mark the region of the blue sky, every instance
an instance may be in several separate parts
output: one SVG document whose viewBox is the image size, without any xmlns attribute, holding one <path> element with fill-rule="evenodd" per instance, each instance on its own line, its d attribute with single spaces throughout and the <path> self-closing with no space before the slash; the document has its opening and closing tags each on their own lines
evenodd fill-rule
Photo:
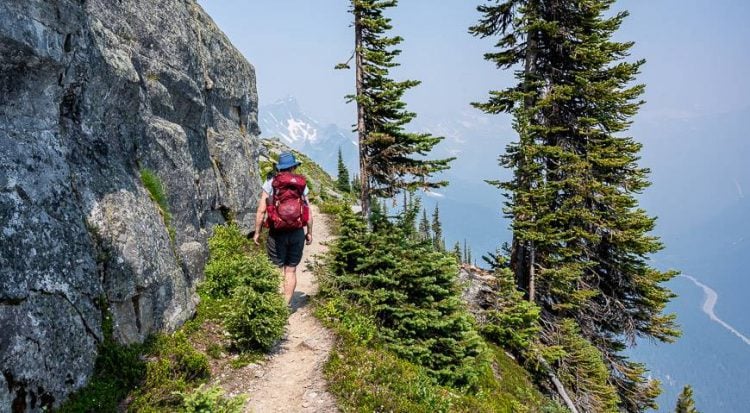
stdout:
<svg viewBox="0 0 750 413">
<path fill-rule="evenodd" d="M 631 13 L 618 34 L 619 40 L 634 40 L 633 58 L 646 58 L 648 62 L 639 80 L 647 84 L 647 104 L 640 115 L 649 118 L 672 117 L 683 118 L 729 112 L 749 107 L 750 82 L 744 72 L 750 63 L 750 2 L 739 0 L 633 0 L 617 2 L 612 10 L 628 9 Z M 346 126 L 351 123 L 354 108 L 345 104 L 343 96 L 353 89 L 353 76 L 351 72 L 331 70 L 336 63 L 346 60 L 351 53 L 353 41 L 347 0 L 276 0 L 272 1 L 220 0 L 199 0 L 203 6 L 257 70 L 260 104 L 269 103 L 289 95 L 297 97 L 302 107 L 321 119 Z M 489 89 L 505 87 L 512 81 L 510 74 L 499 71 L 481 57 L 491 46 L 491 42 L 472 38 L 466 30 L 478 17 L 475 7 L 480 1 L 452 0 L 402 0 L 398 8 L 391 11 L 395 33 L 404 37 L 402 67 L 394 72 L 394 77 L 420 79 L 424 83 L 406 96 L 411 110 L 433 116 L 448 116 L 455 111 L 467 109 L 469 102 L 483 99 Z"/>
</svg>

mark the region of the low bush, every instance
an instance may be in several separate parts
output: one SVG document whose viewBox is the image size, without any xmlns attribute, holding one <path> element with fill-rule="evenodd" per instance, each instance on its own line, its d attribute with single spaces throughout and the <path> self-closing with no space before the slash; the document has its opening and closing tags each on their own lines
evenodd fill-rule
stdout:
<svg viewBox="0 0 750 413">
<path fill-rule="evenodd" d="M 245 402 L 245 398 L 241 396 L 231 398 L 227 398 L 221 388 L 217 386 L 207 387 L 202 384 L 196 389 L 189 393 L 181 395 L 183 400 L 182 407 L 185 413 L 242 413 Z"/>
<path fill-rule="evenodd" d="M 278 292 L 259 292 L 249 286 L 239 286 L 234 291 L 232 297 L 225 310 L 225 326 L 232 338 L 234 346 L 241 351 L 254 350 L 269 351 L 283 334 L 288 315 L 288 311 L 283 298 Z"/>
<path fill-rule="evenodd" d="M 243 236 L 235 224 L 216 227 L 215 232 L 209 241 L 210 258 L 205 270 L 206 278 L 201 290 L 212 300 L 222 301 L 221 318 L 224 326 L 231 337 L 234 346 L 241 351 L 267 351 L 282 337 L 288 314 L 287 307 L 279 291 L 281 281 L 279 271 L 268 259 L 265 254 L 253 249 L 248 239 Z"/>
</svg>

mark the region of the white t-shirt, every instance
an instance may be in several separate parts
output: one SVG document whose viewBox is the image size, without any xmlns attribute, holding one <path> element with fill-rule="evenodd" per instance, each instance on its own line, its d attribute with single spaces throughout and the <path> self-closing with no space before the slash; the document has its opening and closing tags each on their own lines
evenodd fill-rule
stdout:
<svg viewBox="0 0 750 413">
<path fill-rule="evenodd" d="M 272 183 L 273 179 L 274 178 L 267 180 L 263 183 L 262 188 L 264 192 L 270 196 L 272 195 L 273 191 Z M 307 184 L 304 189 L 303 194 L 306 198 L 307 197 L 309 190 L 307 186 Z"/>
</svg>

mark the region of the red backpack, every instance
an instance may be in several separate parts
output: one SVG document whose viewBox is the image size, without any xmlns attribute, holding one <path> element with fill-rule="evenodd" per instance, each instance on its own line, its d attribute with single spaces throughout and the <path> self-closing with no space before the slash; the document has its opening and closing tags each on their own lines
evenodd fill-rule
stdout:
<svg viewBox="0 0 750 413">
<path fill-rule="evenodd" d="M 303 176 L 287 172 L 282 172 L 275 176 L 272 181 L 272 191 L 267 200 L 267 226 L 276 230 L 290 230 L 302 228 L 307 225 L 310 216 L 309 207 L 303 198 L 306 185 L 306 181 Z"/>
</svg>

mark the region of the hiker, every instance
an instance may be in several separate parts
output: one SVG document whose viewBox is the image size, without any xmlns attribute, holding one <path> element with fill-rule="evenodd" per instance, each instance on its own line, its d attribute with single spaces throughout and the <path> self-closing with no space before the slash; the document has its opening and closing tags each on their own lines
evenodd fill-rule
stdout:
<svg viewBox="0 0 750 413">
<path fill-rule="evenodd" d="M 312 233 L 313 221 L 309 210 L 307 196 L 308 192 L 305 177 L 294 173 L 299 164 L 291 152 L 284 152 L 279 155 L 279 160 L 276 166 L 277 174 L 264 182 L 256 214 L 254 240 L 257 246 L 263 224 L 269 228 L 269 234 L 266 247 L 270 260 L 281 269 L 283 276 L 283 292 L 287 305 L 290 305 L 296 286 L 296 269 L 302 258 L 304 244 L 310 245 L 312 241 Z"/>
</svg>

